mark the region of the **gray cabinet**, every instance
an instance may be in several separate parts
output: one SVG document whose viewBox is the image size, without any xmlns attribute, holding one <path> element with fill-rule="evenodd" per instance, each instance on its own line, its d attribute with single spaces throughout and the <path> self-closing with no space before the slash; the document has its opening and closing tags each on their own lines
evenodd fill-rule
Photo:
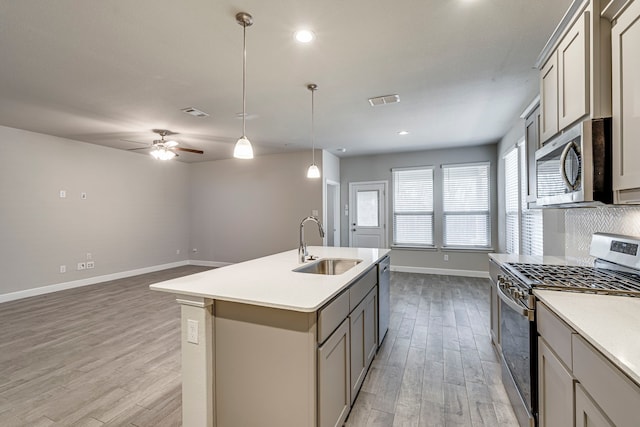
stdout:
<svg viewBox="0 0 640 427">
<path fill-rule="evenodd" d="M 597 405 L 593 402 L 584 389 L 580 384 L 577 383 L 575 393 L 575 400 L 576 427 L 615 427 L 604 414 Z"/>
<path fill-rule="evenodd" d="M 490 294 L 490 331 L 492 343 L 496 346 L 499 355 L 501 353 L 500 346 L 500 299 L 497 293 L 498 280 L 497 277 L 500 272 L 500 268 L 498 264 L 492 260 L 490 260 L 489 269 L 491 281 Z"/>
<path fill-rule="evenodd" d="M 617 18 L 612 28 L 612 39 L 613 127 L 613 186 L 616 203 L 640 203 L 640 169 L 637 164 L 640 157 L 640 125 L 638 110 L 640 103 L 640 41 L 640 1 L 627 2 L 627 6 Z"/>
<path fill-rule="evenodd" d="M 574 379 L 568 368 L 564 365 L 547 344 L 544 339 L 538 338 L 538 370 L 539 400 L 539 427 L 570 426 L 574 426 L 573 393 Z"/>
<path fill-rule="evenodd" d="M 318 350 L 318 426 L 323 427 L 335 427 L 342 426 L 347 417 L 351 406 L 350 363 L 350 330 L 348 320 L 344 320 L 335 331 Z"/>
<path fill-rule="evenodd" d="M 611 61 L 610 22 L 601 16 L 602 7 L 606 4 L 606 0 L 583 0 L 574 1 L 547 43 L 538 61 L 540 73 L 541 115 L 541 141 L 545 141 L 582 119 L 609 117 L 611 113 Z"/>
<path fill-rule="evenodd" d="M 376 330 L 377 320 L 377 289 L 374 287 L 361 303 L 357 306 L 349 316 L 350 332 L 350 365 L 351 373 L 350 377 L 351 393 L 351 402 L 355 401 L 355 399 L 377 350 Z"/>
<path fill-rule="evenodd" d="M 525 136 L 527 179 L 527 202 L 535 202 L 537 193 L 536 186 L 535 152 L 541 146 L 540 131 L 541 115 L 539 102 L 533 106 L 533 110 L 527 112 L 525 116 Z"/>
<path fill-rule="evenodd" d="M 538 356 L 539 394 L 539 427 L 564 426 L 588 427 L 601 426 L 636 427 L 640 418 L 640 388 L 602 354 L 571 328 L 545 305 L 538 302 L 537 307 L 539 342 Z"/>
</svg>

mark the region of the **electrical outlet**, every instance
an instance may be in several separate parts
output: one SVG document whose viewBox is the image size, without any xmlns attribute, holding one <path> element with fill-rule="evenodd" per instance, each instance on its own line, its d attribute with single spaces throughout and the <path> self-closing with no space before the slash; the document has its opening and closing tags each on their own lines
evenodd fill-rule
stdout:
<svg viewBox="0 0 640 427">
<path fill-rule="evenodd" d="M 59 270 L 60 273 L 66 273 L 66 265 L 60 265 Z"/>
<path fill-rule="evenodd" d="M 192 251 L 193 253 L 197 253 L 198 251 L 198 249 L 197 248 L 193 248 Z"/>
<path fill-rule="evenodd" d="M 197 320 L 188 319 L 187 322 L 187 340 L 189 343 L 198 344 L 198 327 L 199 325 Z"/>
<path fill-rule="evenodd" d="M 88 269 L 92 269 L 95 268 L 95 262 L 93 261 L 88 261 L 86 264 L 86 268 Z"/>
<path fill-rule="evenodd" d="M 86 255 L 86 259 L 88 260 L 92 260 L 92 253 L 88 252 Z"/>
<path fill-rule="evenodd" d="M 80 262 L 78 263 L 77 264 L 77 270 L 82 270 L 86 269 L 86 263 L 84 262 Z"/>
<path fill-rule="evenodd" d="M 60 190 L 59 195 L 60 198 L 66 198 L 66 191 L 64 190 Z"/>
<path fill-rule="evenodd" d="M 448 254 L 444 254 L 444 260 L 445 262 L 449 261 L 449 256 Z"/>
</svg>

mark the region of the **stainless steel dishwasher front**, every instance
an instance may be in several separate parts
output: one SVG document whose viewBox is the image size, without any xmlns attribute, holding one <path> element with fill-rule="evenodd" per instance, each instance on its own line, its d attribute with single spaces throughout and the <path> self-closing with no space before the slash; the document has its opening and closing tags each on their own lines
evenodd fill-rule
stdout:
<svg viewBox="0 0 640 427">
<path fill-rule="evenodd" d="M 390 257 L 387 256 L 382 259 L 378 265 L 378 346 L 381 345 L 388 329 L 390 317 Z"/>
</svg>

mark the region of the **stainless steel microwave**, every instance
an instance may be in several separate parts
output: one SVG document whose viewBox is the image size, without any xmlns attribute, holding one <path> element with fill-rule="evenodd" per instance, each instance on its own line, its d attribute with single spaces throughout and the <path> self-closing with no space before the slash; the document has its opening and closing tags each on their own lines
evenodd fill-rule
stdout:
<svg viewBox="0 0 640 427">
<path fill-rule="evenodd" d="M 551 207 L 609 204 L 613 203 L 611 155 L 611 118 L 606 118 L 583 121 L 568 129 L 547 143 L 535 153 L 537 205 Z"/>
</svg>

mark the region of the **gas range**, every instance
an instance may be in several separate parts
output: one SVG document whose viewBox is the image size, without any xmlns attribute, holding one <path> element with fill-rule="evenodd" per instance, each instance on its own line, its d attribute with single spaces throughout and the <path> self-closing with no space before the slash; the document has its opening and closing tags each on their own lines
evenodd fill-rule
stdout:
<svg viewBox="0 0 640 427">
<path fill-rule="evenodd" d="M 601 233 L 597 233 L 592 236 L 590 255 L 596 258 L 594 266 L 576 266 L 541 264 L 511 263 L 502 264 L 496 278 L 495 292 L 499 299 L 499 335 L 503 377 L 503 381 L 521 427 L 533 427 L 538 425 L 538 386 L 536 304 L 536 298 L 533 291 L 539 289 L 640 297 L 640 238 Z"/>
</svg>

